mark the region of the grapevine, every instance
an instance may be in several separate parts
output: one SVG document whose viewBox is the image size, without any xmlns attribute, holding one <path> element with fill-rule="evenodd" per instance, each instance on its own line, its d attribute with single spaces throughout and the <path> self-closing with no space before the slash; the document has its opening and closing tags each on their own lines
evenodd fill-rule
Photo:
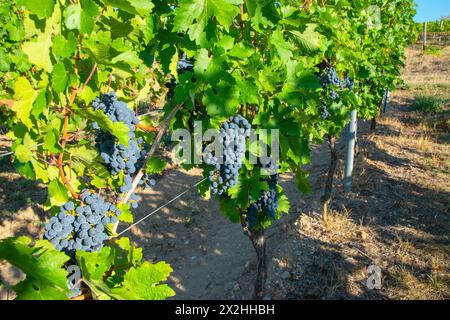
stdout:
<svg viewBox="0 0 450 320">
<path fill-rule="evenodd" d="M 312 144 L 328 139 L 331 147 L 347 124 L 352 109 L 364 120 L 375 117 L 386 88 L 393 89 L 397 83 L 405 48 L 415 39 L 414 6 L 411 0 L 376 0 L 371 3 L 385 9 L 379 28 L 367 24 L 367 5 L 361 2 L 301 1 L 193 0 L 167 1 L 45 0 L 5 0 L 0 5 L 0 113 L 1 129 L 11 142 L 12 162 L 22 177 L 41 182 L 48 187 L 48 199 L 41 205 L 51 214 L 42 231 L 43 239 L 9 238 L 0 241 L 0 260 L 9 260 L 28 275 L 19 288 L 39 288 L 40 295 L 31 290 L 16 290 L 17 299 L 69 299 L 79 294 L 96 299 L 166 299 L 176 293 L 164 283 L 173 270 L 166 262 L 151 263 L 143 260 L 141 250 L 117 230 L 120 222 L 126 232 L 135 225 L 132 210 L 141 202 L 136 188 L 155 186 L 155 176 L 164 172 L 167 163 L 155 152 L 167 131 L 194 130 L 194 120 L 202 123 L 202 133 L 212 128 L 219 133 L 214 149 L 204 145 L 204 162 L 183 165 L 188 169 L 196 167 L 202 170 L 203 180 L 195 185 L 203 197 L 220 202 L 221 212 L 234 223 L 240 223 L 256 251 L 258 264 L 254 298 L 264 298 L 267 272 L 264 230 L 289 211 L 289 202 L 278 180 L 278 174 L 291 171 L 300 190 L 306 193 L 312 189 L 303 166 L 309 163 Z M 278 130 L 280 158 L 269 176 L 262 175 L 260 148 L 251 143 L 251 129 L 261 138 L 267 130 L 266 147 L 273 147 L 274 130 Z M 160 109 L 163 117 L 138 117 L 141 104 L 148 100 L 163 100 Z M 83 292 L 67 288 L 68 272 L 74 265 L 82 270 Z M 30 269 L 14 259 L 17 251 L 37 265 Z M 168 88 L 167 96 L 159 96 L 164 85 Z M 256 164 L 249 161 L 252 156 L 259 159 Z M 36 259 L 40 255 L 47 255 L 48 259 Z M 93 267 L 102 265 L 100 272 Z"/>
</svg>

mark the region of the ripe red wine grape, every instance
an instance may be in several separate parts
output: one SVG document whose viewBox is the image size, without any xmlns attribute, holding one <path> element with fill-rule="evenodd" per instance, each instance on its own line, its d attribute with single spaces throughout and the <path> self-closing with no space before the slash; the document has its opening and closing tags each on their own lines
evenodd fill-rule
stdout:
<svg viewBox="0 0 450 320">
<path fill-rule="evenodd" d="M 242 166 L 243 157 L 244 157 L 246 149 L 246 139 L 250 134 L 251 125 L 245 118 L 240 115 L 236 115 L 238 116 L 232 117 L 223 123 L 220 129 L 218 141 L 221 147 L 222 153 L 221 157 L 219 160 L 220 155 L 216 155 L 210 150 L 205 153 L 205 163 L 213 167 L 209 172 L 209 179 L 211 186 L 211 190 L 214 195 L 221 195 L 229 189 L 237 184 L 238 182 L 239 171 Z"/>
<path fill-rule="evenodd" d="M 76 250 L 94 251 L 98 251 L 103 247 L 104 243 L 108 238 L 106 231 L 106 225 L 115 222 L 122 213 L 115 205 L 104 200 L 99 194 L 89 190 L 84 190 L 80 197 L 83 204 L 70 201 L 65 204 L 60 208 L 60 212 L 55 216 L 51 217 L 45 226 L 44 238 L 50 241 L 54 244 L 56 249 L 70 253 Z"/>
</svg>

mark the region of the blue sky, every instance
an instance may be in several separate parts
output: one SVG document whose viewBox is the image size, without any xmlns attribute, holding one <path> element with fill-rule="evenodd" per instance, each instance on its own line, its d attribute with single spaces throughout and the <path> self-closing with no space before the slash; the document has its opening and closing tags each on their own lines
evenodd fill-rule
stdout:
<svg viewBox="0 0 450 320">
<path fill-rule="evenodd" d="M 414 0 L 417 4 L 417 14 L 415 18 L 415 22 L 435 21 L 440 19 L 440 17 L 450 15 L 450 0 Z"/>
</svg>

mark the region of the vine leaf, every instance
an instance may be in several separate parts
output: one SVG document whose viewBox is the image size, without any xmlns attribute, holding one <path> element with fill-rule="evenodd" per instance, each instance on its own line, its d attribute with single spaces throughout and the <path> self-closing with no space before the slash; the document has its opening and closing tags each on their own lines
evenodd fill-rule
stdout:
<svg viewBox="0 0 450 320">
<path fill-rule="evenodd" d="M 69 197 L 69 193 L 66 187 L 58 180 L 52 180 L 49 184 L 48 188 L 49 198 L 50 204 L 53 206 L 60 206 L 64 204 L 68 201 Z"/>
<path fill-rule="evenodd" d="M 289 31 L 294 37 L 300 48 L 306 52 L 310 53 L 315 51 L 319 49 L 324 45 L 324 41 L 320 34 L 315 31 L 316 25 L 312 24 L 308 24 L 306 30 L 302 33 L 296 30 L 291 30 Z"/>
<path fill-rule="evenodd" d="M 129 262 L 136 266 L 141 263 L 143 257 L 142 248 L 138 248 L 131 244 L 130 239 L 126 237 L 122 237 L 120 238 L 115 240 L 115 244 L 117 244 L 121 250 L 122 250 L 126 253 L 126 257 L 120 257 L 116 254 L 116 260 L 115 264 L 119 264 L 118 263 L 122 264 L 125 262 Z"/>
<path fill-rule="evenodd" d="M 108 0 L 105 2 L 109 5 L 114 7 L 132 14 L 136 14 L 145 16 L 150 14 L 153 8 L 154 8 L 154 4 L 149 0 Z"/>
<path fill-rule="evenodd" d="M 13 111 L 16 112 L 17 116 L 29 129 L 33 126 L 29 117 L 33 104 L 37 96 L 37 92 L 36 91 L 26 77 L 21 77 L 17 79 L 14 85 L 14 104 L 12 108 Z"/>
<path fill-rule="evenodd" d="M 290 208 L 290 203 L 287 196 L 283 193 L 280 191 L 282 191 L 280 186 L 278 192 L 278 204 L 277 211 L 279 214 L 284 213 L 288 213 Z"/>
<path fill-rule="evenodd" d="M 308 180 L 308 174 L 300 169 L 295 172 L 295 182 L 300 191 L 306 194 L 311 192 L 312 190 L 311 186 Z"/>
<path fill-rule="evenodd" d="M 117 122 L 113 123 L 103 111 L 99 110 L 94 110 L 91 108 L 81 108 L 75 105 L 74 104 L 73 110 L 81 116 L 83 116 L 93 122 L 95 122 L 99 125 L 101 129 L 110 133 L 116 137 L 122 145 L 128 146 L 129 137 L 128 134 L 130 130 L 126 124 L 121 122 Z"/>
<path fill-rule="evenodd" d="M 139 300 L 162 300 L 175 295 L 175 293 L 168 285 L 159 283 L 167 280 L 168 277 L 173 270 L 166 262 L 159 262 L 155 264 L 152 264 L 148 262 L 144 262 L 140 267 L 133 267 L 125 274 L 122 286 L 111 290 L 112 293 L 119 296 L 124 299 Z"/>
<path fill-rule="evenodd" d="M 117 207 L 118 209 L 122 211 L 122 215 L 120 215 L 119 220 L 127 223 L 133 223 L 134 220 L 132 212 L 129 204 L 119 203 L 118 202 Z"/>
<path fill-rule="evenodd" d="M 239 105 L 239 92 L 236 86 L 230 85 L 226 81 L 221 81 L 218 85 L 213 88 L 208 88 L 205 92 L 203 99 L 203 102 L 207 109 L 208 115 L 211 117 L 220 116 L 227 117 L 235 114 Z"/>
<path fill-rule="evenodd" d="M 85 168 L 88 168 L 94 172 L 95 172 L 95 177 L 103 181 L 102 185 L 107 182 L 104 180 L 109 176 L 109 172 L 102 163 L 97 151 L 93 146 L 86 145 L 82 145 L 82 146 L 71 148 L 68 150 L 72 158 L 72 166 L 74 170 L 81 174 L 82 174 Z"/>
<path fill-rule="evenodd" d="M 151 174 L 160 173 L 164 170 L 166 166 L 166 162 L 161 159 L 157 157 L 153 156 L 149 161 L 147 164 L 146 168 L 146 172 Z"/>
<path fill-rule="evenodd" d="M 31 160 L 32 156 L 32 152 L 30 148 L 24 145 L 20 145 L 15 149 L 14 154 L 18 161 L 23 162 L 21 163 L 26 163 Z"/>
<path fill-rule="evenodd" d="M 237 210 L 235 201 L 224 200 L 220 200 L 220 212 L 226 217 L 233 223 L 239 223 L 240 221 L 240 216 L 238 210 Z"/>
<path fill-rule="evenodd" d="M 81 7 L 76 4 L 71 5 L 66 8 L 64 12 L 65 22 L 66 27 L 70 30 L 75 29 L 79 30 L 83 34 L 87 34 L 91 33 L 94 27 L 94 23 L 95 19 L 99 12 L 97 7 L 93 1 L 89 0 L 81 0 Z"/>
<path fill-rule="evenodd" d="M 287 64 L 293 56 L 293 50 L 295 50 L 295 48 L 293 44 L 289 42 L 284 39 L 283 31 L 279 28 L 273 32 L 270 38 L 270 42 L 276 49 L 278 53 L 278 54 L 284 63 Z"/>
<path fill-rule="evenodd" d="M 92 280 L 102 280 L 103 276 L 111 267 L 114 260 L 114 256 L 112 251 L 110 247 L 103 247 L 100 252 L 96 252 L 76 251 L 76 259 L 81 270 L 83 277 L 88 278 Z"/>
<path fill-rule="evenodd" d="M 232 23 L 234 18 L 239 14 L 239 6 L 237 6 L 243 2 L 240 0 L 181 0 L 179 6 L 175 11 L 174 26 L 174 31 L 181 32 L 187 31 L 191 39 L 199 43 L 201 36 L 207 25 L 210 18 L 214 16 L 221 25 L 228 31 L 229 27 Z"/>
<path fill-rule="evenodd" d="M 17 267 L 26 274 L 25 280 L 16 285 L 14 289 L 19 300 L 67 299 L 67 295 L 69 291 L 67 284 L 67 272 L 64 268 L 64 264 L 70 259 L 67 255 L 55 249 L 52 244 L 45 240 L 37 241 L 34 247 L 30 245 L 32 240 L 27 237 L 20 237 L 16 238 L 8 238 L 0 241 L 0 260 L 5 260 Z"/>
<path fill-rule="evenodd" d="M 59 151 L 58 146 L 57 148 L 58 144 L 59 134 L 57 130 L 52 128 L 49 128 L 44 138 L 44 143 L 43 147 L 44 149 L 55 153 Z"/>
<path fill-rule="evenodd" d="M 64 64 L 65 63 L 59 62 L 54 66 L 52 74 L 52 86 L 53 90 L 57 93 L 60 93 L 64 91 L 67 85 L 68 81 L 68 74 Z"/>
<path fill-rule="evenodd" d="M 28 60 L 33 64 L 40 68 L 41 68 L 50 73 L 53 68 L 53 64 L 50 58 L 50 48 L 52 44 L 52 35 L 54 31 L 54 26 L 59 24 L 61 17 L 59 8 L 59 4 L 56 4 L 56 8 L 53 12 L 53 15 L 46 21 L 45 28 L 43 32 L 39 29 L 35 29 L 31 22 L 28 32 L 35 33 L 37 34 L 36 41 L 31 41 L 25 42 L 22 46 L 22 51 L 28 56 Z M 32 2 L 40 3 L 40 1 L 34 1 Z"/>
<path fill-rule="evenodd" d="M 76 39 L 72 32 L 70 32 L 67 37 L 67 39 L 62 35 L 58 35 L 54 37 L 53 36 L 52 45 L 52 50 L 53 54 L 57 57 L 68 58 L 75 53 L 76 49 Z"/>
<path fill-rule="evenodd" d="M 18 1 L 27 8 L 31 13 L 35 14 L 38 18 L 38 19 L 42 19 L 51 17 L 54 9 L 54 3 L 56 3 L 52 0 L 42 0 L 38 1 L 32 0 L 26 0 L 22 1 Z"/>
<path fill-rule="evenodd" d="M 217 56 L 215 55 L 210 56 L 208 51 L 205 49 L 200 49 L 200 50 L 196 58 L 196 62 L 194 68 L 195 76 L 207 82 L 212 85 L 217 84 L 224 75 L 223 67 L 221 66 L 221 62 Z"/>
<path fill-rule="evenodd" d="M 34 117 L 38 118 L 41 113 L 42 115 L 42 113 L 44 109 L 47 105 L 47 99 L 44 91 L 41 91 L 37 96 L 33 104 L 32 108 L 31 113 Z"/>
</svg>

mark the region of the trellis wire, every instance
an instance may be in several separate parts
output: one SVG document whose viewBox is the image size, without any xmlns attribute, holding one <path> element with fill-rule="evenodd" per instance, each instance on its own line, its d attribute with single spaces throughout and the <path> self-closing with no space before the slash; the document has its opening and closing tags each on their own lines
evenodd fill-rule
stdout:
<svg viewBox="0 0 450 320">
<path fill-rule="evenodd" d="M 191 186 L 183 192 L 173 198 L 163 205 L 162 205 L 136 222 L 132 224 L 128 227 L 119 233 L 115 236 L 111 236 L 114 237 L 118 237 L 125 233 L 151 216 L 167 206 L 181 197 L 191 190 L 191 189 L 196 187 L 200 184 L 208 179 L 209 178 L 203 178 L 203 179 L 199 181 L 195 184 Z"/>
<path fill-rule="evenodd" d="M 10 155 L 11 155 L 15 152 L 12 151 L 7 152 L 2 154 L 0 154 L 0 158 Z M 45 143 L 40 143 L 40 144 L 33 146 L 30 147 L 30 149 L 36 148 L 41 146 Z"/>
</svg>

